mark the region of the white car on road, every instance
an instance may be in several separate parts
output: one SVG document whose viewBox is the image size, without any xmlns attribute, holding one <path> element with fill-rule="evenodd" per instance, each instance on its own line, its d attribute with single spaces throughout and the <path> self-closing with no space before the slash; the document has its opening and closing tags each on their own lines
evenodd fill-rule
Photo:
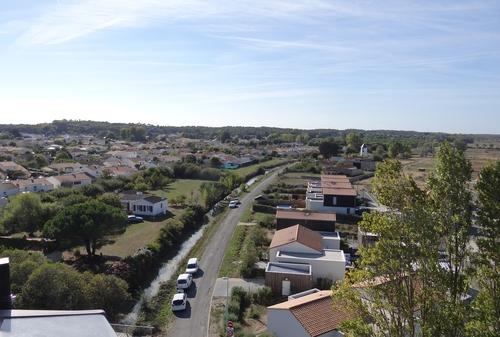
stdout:
<svg viewBox="0 0 500 337">
<path fill-rule="evenodd" d="M 193 274 L 193 275 L 197 273 L 199 267 L 198 266 L 198 262 L 197 258 L 190 258 L 188 261 L 187 266 L 185 272 L 189 274 Z"/>
<path fill-rule="evenodd" d="M 188 273 L 182 273 L 184 274 L 180 274 L 177 279 L 177 288 L 180 289 L 187 289 L 191 286 L 192 280 L 192 275 Z"/>
<path fill-rule="evenodd" d="M 187 294 L 183 292 L 181 293 L 176 293 L 173 298 L 171 303 L 172 311 L 181 311 L 186 309 L 187 303 Z"/>
</svg>

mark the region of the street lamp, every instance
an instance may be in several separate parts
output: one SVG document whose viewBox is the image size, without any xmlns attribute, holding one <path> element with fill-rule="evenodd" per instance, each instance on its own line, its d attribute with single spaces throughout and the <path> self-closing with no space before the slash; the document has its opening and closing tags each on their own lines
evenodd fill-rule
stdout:
<svg viewBox="0 0 500 337">
<path fill-rule="evenodd" d="M 227 320 L 228 310 L 228 298 L 229 282 L 229 277 L 225 276 L 227 277 L 223 277 L 223 281 L 224 279 L 226 282 L 226 297 L 225 314 L 225 320 Z"/>
</svg>

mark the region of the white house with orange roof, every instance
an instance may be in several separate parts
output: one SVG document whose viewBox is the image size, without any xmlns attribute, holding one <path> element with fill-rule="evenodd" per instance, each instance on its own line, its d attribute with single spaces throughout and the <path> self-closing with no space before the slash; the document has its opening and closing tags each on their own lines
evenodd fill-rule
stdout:
<svg viewBox="0 0 500 337">
<path fill-rule="evenodd" d="M 346 310 L 343 306 L 331 299 L 332 291 L 320 291 L 316 290 L 304 292 L 304 294 L 296 294 L 287 301 L 271 306 L 267 308 L 268 327 L 268 331 L 272 333 L 277 337 L 343 337 L 344 335 L 339 328 L 341 323 L 349 319 L 355 318 L 356 314 Z"/>
<path fill-rule="evenodd" d="M 312 284 L 320 279 L 327 279 L 333 281 L 343 280 L 345 274 L 346 262 L 344 252 L 340 249 L 340 239 L 337 232 L 319 232 L 313 231 L 301 225 L 296 225 L 291 227 L 286 228 L 276 231 L 271 242 L 269 250 L 269 262 L 266 267 L 266 285 L 270 287 L 275 293 L 281 293 L 286 296 L 289 292 L 299 292 L 310 288 Z"/>
</svg>

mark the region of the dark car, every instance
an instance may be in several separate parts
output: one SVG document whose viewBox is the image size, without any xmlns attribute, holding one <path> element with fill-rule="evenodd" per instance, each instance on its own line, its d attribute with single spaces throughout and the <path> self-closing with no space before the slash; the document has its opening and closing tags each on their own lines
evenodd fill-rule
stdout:
<svg viewBox="0 0 500 337">
<path fill-rule="evenodd" d="M 129 215 L 127 219 L 127 222 L 130 223 L 140 223 L 144 221 L 145 220 L 141 217 L 134 215 Z"/>
</svg>

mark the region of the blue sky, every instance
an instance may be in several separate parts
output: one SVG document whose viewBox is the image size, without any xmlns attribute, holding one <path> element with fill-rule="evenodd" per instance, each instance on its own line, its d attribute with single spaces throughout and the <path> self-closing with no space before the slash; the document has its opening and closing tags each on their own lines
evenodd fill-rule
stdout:
<svg viewBox="0 0 500 337">
<path fill-rule="evenodd" d="M 394 129 L 475 133 L 500 133 L 500 1 L 492 1 L 405 1 L 247 0 L 91 0 L 73 1 L 17 0 L 0 2 L 0 123 L 30 123 L 51 121 L 55 119 L 86 119 L 173 125 L 260 125 L 302 128 L 333 128 Z"/>
</svg>

